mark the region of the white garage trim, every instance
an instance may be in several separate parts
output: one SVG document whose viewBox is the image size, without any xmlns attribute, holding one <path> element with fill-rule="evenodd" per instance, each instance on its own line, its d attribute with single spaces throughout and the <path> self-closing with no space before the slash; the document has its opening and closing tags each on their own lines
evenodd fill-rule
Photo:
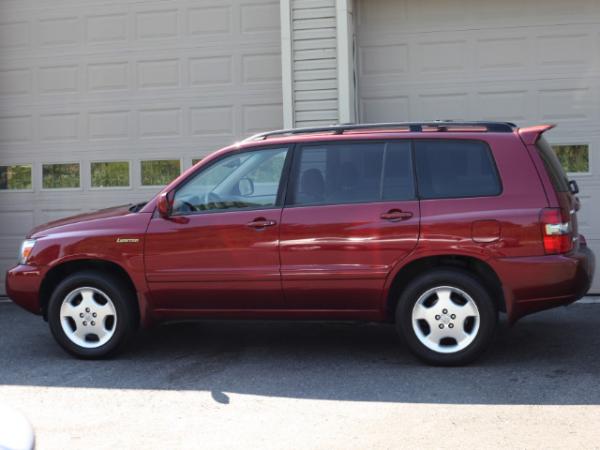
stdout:
<svg viewBox="0 0 600 450">
<path fill-rule="evenodd" d="M 355 112 L 355 94 L 356 90 L 354 80 L 353 28 L 354 18 L 353 20 L 352 0 L 336 0 L 337 34 L 338 97 L 339 123 L 349 123 L 356 121 Z"/>
<path fill-rule="evenodd" d="M 281 50 L 282 72 L 283 117 L 284 128 L 292 128 L 294 125 L 294 113 L 292 59 L 292 44 L 291 21 L 291 0 L 280 0 L 281 32 Z"/>
</svg>

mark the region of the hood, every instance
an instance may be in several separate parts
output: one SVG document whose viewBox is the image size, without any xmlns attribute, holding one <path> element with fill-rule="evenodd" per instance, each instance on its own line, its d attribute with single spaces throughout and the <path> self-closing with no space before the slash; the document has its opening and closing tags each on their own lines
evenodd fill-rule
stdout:
<svg viewBox="0 0 600 450">
<path fill-rule="evenodd" d="M 94 212 L 86 213 L 68 217 L 53 221 L 37 226 L 31 230 L 27 237 L 29 238 L 36 234 L 42 234 L 48 230 L 68 225 L 84 222 L 88 222 L 101 219 L 126 215 L 131 213 L 130 208 L 132 208 L 132 204 L 127 204 L 99 210 Z"/>
</svg>

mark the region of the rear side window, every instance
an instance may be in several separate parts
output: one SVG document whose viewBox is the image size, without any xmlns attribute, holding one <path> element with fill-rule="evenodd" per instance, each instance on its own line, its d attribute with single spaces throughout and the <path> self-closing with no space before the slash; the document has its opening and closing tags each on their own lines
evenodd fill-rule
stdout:
<svg viewBox="0 0 600 450">
<path fill-rule="evenodd" d="M 400 141 L 387 143 L 382 142 L 326 143 L 302 146 L 299 150 L 299 154 L 295 161 L 293 181 L 288 204 L 301 205 L 335 204 L 368 202 L 386 200 L 406 200 L 415 198 L 410 143 Z"/>
<path fill-rule="evenodd" d="M 417 177 L 420 197 L 424 199 L 477 197 L 486 196 L 495 196 L 501 194 L 501 185 L 492 154 L 487 144 L 481 141 L 461 140 L 434 140 L 428 141 L 414 140 Z"/>
<path fill-rule="evenodd" d="M 569 190 L 568 179 L 556 154 L 548 142 L 542 136 L 538 141 L 536 145 L 539 154 L 543 162 L 553 186 L 557 192 L 568 192 Z"/>
</svg>

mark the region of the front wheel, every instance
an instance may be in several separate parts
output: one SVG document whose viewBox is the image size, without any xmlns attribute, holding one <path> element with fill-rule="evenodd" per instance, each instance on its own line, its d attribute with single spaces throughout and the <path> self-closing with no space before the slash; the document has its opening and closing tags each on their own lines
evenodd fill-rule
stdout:
<svg viewBox="0 0 600 450">
<path fill-rule="evenodd" d="M 67 277 L 58 285 L 51 296 L 48 308 L 48 320 L 51 331 L 57 342 L 69 353 L 79 358 L 90 359 L 107 357 L 121 349 L 136 329 L 136 318 L 132 294 L 126 285 L 119 279 L 110 275 L 89 271 L 84 271 Z"/>
<path fill-rule="evenodd" d="M 485 287 L 472 275 L 468 272 L 456 269 L 438 269 L 420 276 L 408 285 L 399 299 L 396 311 L 396 323 L 399 333 L 415 355 L 426 362 L 435 365 L 463 365 L 472 362 L 488 347 L 493 337 L 497 323 L 498 313 L 493 301 Z"/>
</svg>

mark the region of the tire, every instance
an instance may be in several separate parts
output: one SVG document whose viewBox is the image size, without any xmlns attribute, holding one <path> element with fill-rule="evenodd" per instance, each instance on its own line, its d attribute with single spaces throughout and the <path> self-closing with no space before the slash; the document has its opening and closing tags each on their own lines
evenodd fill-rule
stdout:
<svg viewBox="0 0 600 450">
<path fill-rule="evenodd" d="M 67 277 L 56 287 L 50 298 L 48 308 L 48 320 L 50 329 L 55 339 L 62 348 L 73 356 L 83 359 L 102 359 L 113 355 L 122 350 L 137 328 L 137 318 L 134 295 L 129 287 L 120 279 L 112 275 L 93 271 L 82 271 Z"/>
<path fill-rule="evenodd" d="M 451 268 L 440 268 L 424 274 L 412 281 L 403 291 L 398 301 L 396 311 L 396 326 L 398 332 L 414 355 L 429 364 L 440 366 L 458 366 L 473 362 L 488 348 L 494 336 L 498 320 L 498 311 L 489 293 L 479 280 L 467 271 Z"/>
</svg>

